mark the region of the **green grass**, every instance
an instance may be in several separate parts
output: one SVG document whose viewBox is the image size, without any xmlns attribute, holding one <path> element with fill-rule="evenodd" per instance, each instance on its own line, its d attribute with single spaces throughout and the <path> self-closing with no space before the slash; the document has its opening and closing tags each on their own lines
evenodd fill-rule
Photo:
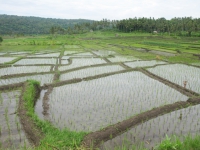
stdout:
<svg viewBox="0 0 200 150">
<path fill-rule="evenodd" d="M 41 129 L 41 130 L 44 134 L 44 138 L 41 141 L 39 146 L 34 149 L 42 149 L 40 150 L 47 149 L 56 149 L 54 148 L 61 149 L 75 149 L 79 147 L 81 142 L 86 134 L 85 132 L 79 132 L 71 131 L 67 129 L 60 130 L 60 129 L 54 127 L 51 123 L 47 121 L 43 121 L 38 118 L 38 117 L 34 112 L 34 103 L 36 96 L 36 87 L 39 86 L 39 82 L 32 80 L 28 80 L 26 89 L 23 95 L 23 99 L 25 102 L 25 106 L 28 112 L 28 114 L 33 120 L 36 126 Z"/>
<path fill-rule="evenodd" d="M 165 140 L 164 140 L 154 149 L 157 150 L 199 150 L 200 148 L 200 135 L 196 136 L 193 138 L 189 135 L 187 135 L 184 139 L 183 141 L 179 140 L 181 139 L 175 136 L 170 137 L 166 136 Z"/>
</svg>

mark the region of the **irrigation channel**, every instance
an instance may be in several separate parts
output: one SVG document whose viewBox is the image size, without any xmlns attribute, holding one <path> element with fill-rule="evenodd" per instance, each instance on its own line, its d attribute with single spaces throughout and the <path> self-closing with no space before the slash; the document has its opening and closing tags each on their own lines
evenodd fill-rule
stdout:
<svg viewBox="0 0 200 150">
<path fill-rule="evenodd" d="M 199 132 L 200 124 L 199 112 L 200 102 L 199 93 L 200 95 L 200 68 L 191 65 L 181 64 L 171 64 L 167 62 L 158 60 L 141 60 L 136 57 L 121 55 L 113 51 L 97 50 L 81 50 L 77 51 L 75 47 L 68 50 L 62 51 L 47 51 L 42 53 L 16 52 L 3 53 L 0 57 L 0 148 L 19 149 L 25 147 L 30 147 L 34 145 L 38 145 L 42 136 L 39 132 L 32 131 L 34 128 L 34 124 L 26 118 L 21 96 L 24 90 L 26 81 L 30 79 L 36 80 L 40 82 L 40 86 L 36 100 L 35 107 L 35 112 L 41 120 L 48 120 L 56 127 L 60 129 L 66 128 L 73 131 L 83 131 L 88 132 L 82 142 L 82 146 L 86 148 L 91 148 L 108 149 L 121 148 L 126 145 L 130 150 L 133 145 L 139 146 L 141 143 L 150 149 L 167 136 L 175 134 L 181 137 L 188 134 L 194 135 Z"/>
</svg>

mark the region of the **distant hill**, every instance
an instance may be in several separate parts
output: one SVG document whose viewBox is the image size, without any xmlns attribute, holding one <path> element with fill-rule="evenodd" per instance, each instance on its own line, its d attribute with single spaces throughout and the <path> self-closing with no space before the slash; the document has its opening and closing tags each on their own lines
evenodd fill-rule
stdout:
<svg viewBox="0 0 200 150">
<path fill-rule="evenodd" d="M 76 24 L 85 23 L 89 22 L 87 23 L 93 22 L 93 20 L 79 19 L 57 19 L 49 18 L 31 17 L 20 16 L 10 15 L 1 15 L 0 13 L 0 34 L 11 34 L 15 33 L 16 34 L 48 34 L 50 30 L 50 28 L 54 26 L 58 26 L 62 28 L 67 29 L 68 27 L 72 27 Z"/>
</svg>

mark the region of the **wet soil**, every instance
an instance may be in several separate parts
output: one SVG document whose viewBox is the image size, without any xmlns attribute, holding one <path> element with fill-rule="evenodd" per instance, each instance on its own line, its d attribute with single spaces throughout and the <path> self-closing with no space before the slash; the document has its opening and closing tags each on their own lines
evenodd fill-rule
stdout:
<svg viewBox="0 0 200 150">
<path fill-rule="evenodd" d="M 0 86 L 0 91 L 8 90 L 13 89 L 15 89 L 23 86 L 24 82 L 19 83 L 13 84 L 8 85 Z"/>
<path fill-rule="evenodd" d="M 49 106 L 49 102 L 48 104 L 49 97 L 48 97 L 51 92 L 53 91 L 53 87 L 49 86 L 51 87 L 48 87 L 47 91 L 44 96 L 43 98 L 43 102 L 42 107 L 43 105 L 43 110 L 42 114 L 44 115 L 44 119 L 47 120 L 48 120 L 48 114 Z"/>
</svg>

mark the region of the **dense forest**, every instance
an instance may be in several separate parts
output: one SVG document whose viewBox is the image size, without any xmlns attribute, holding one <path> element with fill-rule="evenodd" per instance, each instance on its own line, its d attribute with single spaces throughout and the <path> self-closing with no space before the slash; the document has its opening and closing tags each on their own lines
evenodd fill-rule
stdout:
<svg viewBox="0 0 200 150">
<path fill-rule="evenodd" d="M 196 19 L 198 18 L 193 19 L 192 17 L 176 18 L 172 18 L 171 20 L 167 20 L 164 18 L 160 18 L 156 19 L 152 18 L 138 18 L 134 17 L 136 18 L 132 18 L 121 20 L 112 20 L 112 21 L 104 19 L 102 21 L 98 21 L 90 23 L 90 27 L 92 30 L 109 29 L 114 29 L 123 32 L 138 32 L 155 33 L 164 34 L 164 33 L 169 35 L 188 36 L 199 36 L 200 38 L 200 18 Z M 88 23 L 83 23 L 82 25 L 83 27 L 88 26 Z M 74 26 L 75 30 L 73 31 L 76 31 L 76 29 Z"/>
<path fill-rule="evenodd" d="M 68 27 L 72 27 L 76 24 L 82 23 L 85 22 L 92 22 L 92 20 L 80 19 L 55 19 L 49 18 L 31 17 L 18 16 L 10 15 L 0 15 L 0 34 L 11 34 L 9 35 L 16 34 L 49 34 L 49 31 L 52 26 L 58 26 L 62 28 L 67 29 Z"/>
<path fill-rule="evenodd" d="M 156 31 L 162 33 L 166 33 L 166 32 L 170 35 L 171 33 L 176 34 L 177 34 L 180 36 L 191 36 L 193 31 L 193 35 L 200 36 L 199 31 L 200 33 L 200 18 L 196 19 L 198 18 L 193 19 L 192 17 L 185 17 L 183 18 L 172 18 L 171 20 L 167 20 L 164 18 L 155 19 L 153 18 L 137 18 L 125 20 L 118 21 L 116 24 L 116 29 L 117 27 L 120 31 L 127 32 L 136 31 L 151 32 Z"/>
<path fill-rule="evenodd" d="M 96 21 L 83 19 L 53 19 L 49 18 L 29 17 L 25 17 L 6 15 L 0 15 L 0 34 L 49 34 L 49 33 L 53 34 L 57 33 L 58 34 L 73 34 L 84 33 L 89 31 L 104 30 L 116 30 L 122 32 L 141 32 L 154 33 L 183 36 L 200 36 L 200 18 L 185 17 L 179 18 L 173 18 L 170 20 L 163 18 L 153 19 L 155 18 L 132 18 L 120 20 L 110 20 L 104 19 L 100 21 Z"/>
</svg>

